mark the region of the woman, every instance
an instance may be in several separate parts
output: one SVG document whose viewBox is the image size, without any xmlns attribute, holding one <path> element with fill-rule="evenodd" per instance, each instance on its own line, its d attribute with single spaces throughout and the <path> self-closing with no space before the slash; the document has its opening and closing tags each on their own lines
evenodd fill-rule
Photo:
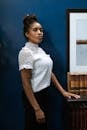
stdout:
<svg viewBox="0 0 87 130">
<path fill-rule="evenodd" d="M 48 91 L 50 88 L 50 82 L 52 81 L 57 89 L 61 92 L 64 97 L 69 98 L 73 97 L 75 98 L 79 98 L 79 96 L 72 93 L 70 93 L 64 90 L 58 81 L 56 77 L 52 71 L 53 63 L 53 62 L 49 55 L 47 55 L 45 51 L 41 48 L 40 49 L 39 45 L 42 41 L 43 37 L 43 29 L 41 25 L 35 15 L 28 15 L 30 16 L 26 16 L 23 21 L 24 27 L 24 34 L 27 40 L 24 47 L 20 50 L 18 59 L 19 63 L 19 68 L 23 85 L 24 91 L 25 117 L 25 130 L 34 130 L 32 129 L 39 130 L 48 130 L 48 98 L 49 94 Z"/>
</svg>

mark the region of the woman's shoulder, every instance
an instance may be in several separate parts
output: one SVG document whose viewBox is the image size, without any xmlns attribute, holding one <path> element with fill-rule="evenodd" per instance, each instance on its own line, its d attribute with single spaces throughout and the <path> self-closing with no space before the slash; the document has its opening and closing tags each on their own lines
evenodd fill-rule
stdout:
<svg viewBox="0 0 87 130">
<path fill-rule="evenodd" d="M 33 56 L 32 51 L 28 48 L 26 46 L 22 47 L 22 48 L 19 52 L 18 57 L 28 57 Z"/>
<path fill-rule="evenodd" d="M 21 53 L 32 53 L 32 51 L 28 48 L 26 46 L 22 47 L 23 48 L 19 51 L 19 55 Z"/>
<path fill-rule="evenodd" d="M 45 52 L 43 48 L 41 47 L 39 47 L 39 51 Z"/>
<path fill-rule="evenodd" d="M 39 52 L 45 54 L 47 54 L 45 50 L 41 47 L 39 47 Z"/>
</svg>

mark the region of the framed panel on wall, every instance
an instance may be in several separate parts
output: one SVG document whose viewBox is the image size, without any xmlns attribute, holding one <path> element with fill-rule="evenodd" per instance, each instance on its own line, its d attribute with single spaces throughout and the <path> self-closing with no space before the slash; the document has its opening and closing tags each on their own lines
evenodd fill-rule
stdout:
<svg viewBox="0 0 87 130">
<path fill-rule="evenodd" d="M 87 9 L 67 9 L 67 23 L 68 27 L 67 25 L 68 31 L 67 29 L 68 35 L 68 71 L 71 72 L 87 72 Z"/>
</svg>

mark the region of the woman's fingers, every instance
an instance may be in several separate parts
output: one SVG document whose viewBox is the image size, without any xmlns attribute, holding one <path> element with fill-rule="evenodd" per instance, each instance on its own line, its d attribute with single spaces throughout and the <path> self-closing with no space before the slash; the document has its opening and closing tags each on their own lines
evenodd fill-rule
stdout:
<svg viewBox="0 0 87 130">
<path fill-rule="evenodd" d="M 35 111 L 36 119 L 38 123 L 43 123 L 47 120 L 45 120 L 45 116 L 44 112 L 40 109 L 37 111 Z"/>
<path fill-rule="evenodd" d="M 46 119 L 44 118 L 40 119 L 37 119 L 37 122 L 40 123 L 45 123 Z"/>
</svg>

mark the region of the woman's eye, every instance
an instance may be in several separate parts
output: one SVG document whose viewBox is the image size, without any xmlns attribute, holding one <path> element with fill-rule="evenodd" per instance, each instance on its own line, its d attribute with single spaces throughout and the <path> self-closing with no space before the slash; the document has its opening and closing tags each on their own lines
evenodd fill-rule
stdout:
<svg viewBox="0 0 87 130">
<path fill-rule="evenodd" d="M 34 28 L 36 29 L 33 29 L 33 31 L 37 31 L 39 29 Z"/>
<path fill-rule="evenodd" d="M 39 30 L 41 32 L 43 32 L 43 29 L 41 28 L 33 28 L 33 32 L 34 30 L 35 32 Z"/>
<path fill-rule="evenodd" d="M 42 27 L 40 30 L 42 33 L 44 31 Z"/>
</svg>

